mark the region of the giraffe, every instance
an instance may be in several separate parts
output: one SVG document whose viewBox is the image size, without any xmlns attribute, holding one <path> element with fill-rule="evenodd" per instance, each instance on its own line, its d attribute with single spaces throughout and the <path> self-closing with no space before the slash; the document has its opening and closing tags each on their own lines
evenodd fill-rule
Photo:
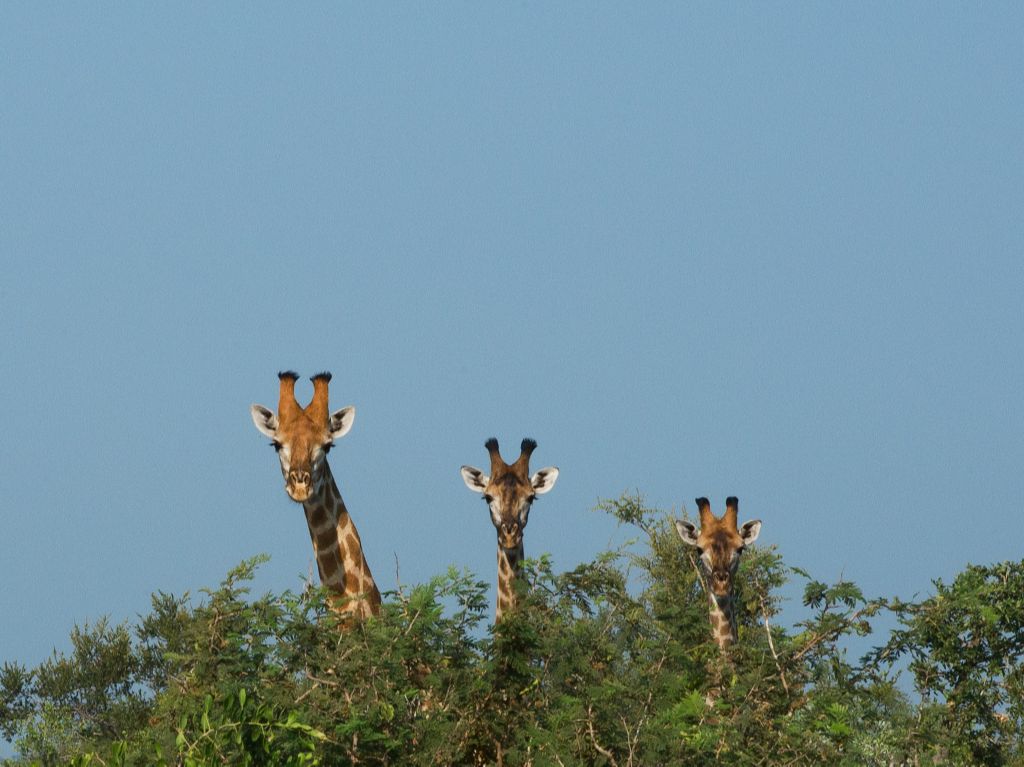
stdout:
<svg viewBox="0 0 1024 767">
<path fill-rule="evenodd" d="M 721 650 L 725 651 L 738 640 L 734 592 L 734 578 L 742 551 L 757 539 L 761 526 L 760 520 L 749 521 L 737 528 L 738 500 L 735 496 L 726 498 L 726 513 L 719 519 L 714 516 L 707 498 L 702 497 L 696 499 L 700 517 L 700 528 L 689 522 L 677 520 L 675 524 L 678 533 L 684 543 L 696 547 L 699 553 L 709 602 L 713 639 Z"/>
<path fill-rule="evenodd" d="M 537 444 L 534 440 L 527 438 L 522 441 L 520 457 L 512 464 L 506 464 L 500 454 L 497 439 L 491 438 L 484 444 L 490 455 L 491 471 L 490 477 L 478 468 L 463 465 L 460 472 L 469 490 L 482 494 L 489 508 L 491 519 L 497 533 L 498 594 L 495 622 L 499 622 L 504 613 L 513 610 L 516 604 L 515 580 L 519 574 L 524 555 L 523 532 L 528 520 L 530 508 L 536 496 L 552 490 L 560 471 L 555 467 L 547 467 L 538 471 L 531 477 L 529 473 L 529 459 Z"/>
<path fill-rule="evenodd" d="M 294 387 L 299 375 L 291 371 L 279 373 L 280 388 L 277 414 L 258 404 L 251 405 L 251 415 L 257 429 L 271 440 L 279 458 L 287 495 L 303 506 L 321 582 L 332 592 L 330 600 L 333 610 L 346 617 L 366 617 L 380 613 L 381 597 L 364 556 L 360 538 L 342 498 L 326 458 L 335 440 L 347 434 L 354 422 L 355 408 L 350 406 L 328 413 L 328 386 L 332 374 L 323 372 L 313 376 L 314 395 L 309 405 L 303 409 L 295 399 Z"/>
</svg>

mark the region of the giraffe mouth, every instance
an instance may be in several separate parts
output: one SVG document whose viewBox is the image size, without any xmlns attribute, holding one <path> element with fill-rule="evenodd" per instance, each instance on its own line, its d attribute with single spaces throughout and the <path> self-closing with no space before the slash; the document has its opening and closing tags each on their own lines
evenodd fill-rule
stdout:
<svg viewBox="0 0 1024 767">
<path fill-rule="evenodd" d="M 290 485 L 286 485 L 285 489 L 288 496 L 294 501 L 300 503 L 306 502 L 312 495 L 312 488 L 308 485 L 296 486 Z"/>
<path fill-rule="evenodd" d="M 719 604 L 729 601 L 731 597 L 729 585 L 721 586 L 717 585 L 712 585 L 712 592 L 715 599 Z"/>
</svg>

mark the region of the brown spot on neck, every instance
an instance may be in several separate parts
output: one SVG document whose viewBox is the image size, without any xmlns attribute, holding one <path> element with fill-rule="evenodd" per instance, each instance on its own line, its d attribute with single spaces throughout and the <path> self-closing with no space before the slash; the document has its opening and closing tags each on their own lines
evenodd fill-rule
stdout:
<svg viewBox="0 0 1024 767">
<path fill-rule="evenodd" d="M 351 569 L 346 573 L 345 580 L 345 589 L 347 594 L 356 594 L 361 593 L 362 589 L 361 584 L 361 575 L 353 569 Z"/>
<path fill-rule="evenodd" d="M 308 524 L 311 530 L 315 530 L 323 527 L 328 523 L 329 519 L 327 510 L 322 505 L 310 506 L 306 505 L 305 509 Z"/>
<path fill-rule="evenodd" d="M 337 556 L 328 556 L 324 555 L 317 558 L 320 570 L 321 580 L 333 579 L 335 574 L 341 566 L 341 564 Z"/>
</svg>

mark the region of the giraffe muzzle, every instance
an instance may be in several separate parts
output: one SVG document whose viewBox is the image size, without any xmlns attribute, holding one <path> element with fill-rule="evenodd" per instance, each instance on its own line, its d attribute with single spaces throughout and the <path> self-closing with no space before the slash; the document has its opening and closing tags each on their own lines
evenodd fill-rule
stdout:
<svg viewBox="0 0 1024 767">
<path fill-rule="evenodd" d="M 310 472 L 306 471 L 290 471 L 288 477 L 286 484 L 286 492 L 295 502 L 303 502 L 309 499 L 313 489 Z"/>
<path fill-rule="evenodd" d="M 522 544 L 523 537 L 522 530 L 513 526 L 503 524 L 498 530 L 498 545 L 507 551 L 517 550 Z"/>
</svg>

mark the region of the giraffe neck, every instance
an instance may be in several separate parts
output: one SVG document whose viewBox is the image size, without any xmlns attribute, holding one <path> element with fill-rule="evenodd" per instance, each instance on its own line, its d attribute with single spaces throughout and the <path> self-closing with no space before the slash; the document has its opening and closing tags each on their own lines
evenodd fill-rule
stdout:
<svg viewBox="0 0 1024 767">
<path fill-rule="evenodd" d="M 737 642 L 738 635 L 735 617 L 734 598 L 732 594 L 723 598 L 717 598 L 709 592 L 710 618 L 713 638 L 720 649 L 725 650 Z"/>
<path fill-rule="evenodd" d="M 331 599 L 332 607 L 338 611 L 362 617 L 380 614 L 381 596 L 364 557 L 359 535 L 342 499 L 329 466 L 325 461 L 320 493 L 303 504 L 321 582 L 338 596 Z"/>
<path fill-rule="evenodd" d="M 496 613 L 495 622 L 499 621 L 504 612 L 512 610 L 516 605 L 515 581 L 519 574 L 524 555 L 523 546 L 521 542 L 516 550 L 507 550 L 499 546 L 497 550 L 498 576 L 498 587 Z"/>
</svg>

